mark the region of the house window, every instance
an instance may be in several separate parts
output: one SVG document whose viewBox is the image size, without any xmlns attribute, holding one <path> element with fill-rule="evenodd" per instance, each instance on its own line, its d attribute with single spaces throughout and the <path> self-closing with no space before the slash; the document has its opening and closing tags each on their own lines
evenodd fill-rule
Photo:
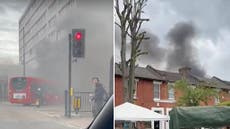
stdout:
<svg viewBox="0 0 230 129">
<path fill-rule="evenodd" d="M 154 83 L 154 99 L 158 99 L 159 101 L 160 97 L 160 83 Z"/>
<path fill-rule="evenodd" d="M 219 104 L 220 102 L 220 96 L 219 95 L 215 97 L 214 98 L 214 102 L 215 104 Z M 218 94 L 221 90 L 222 89 L 215 89 L 215 90 Z"/>
<path fill-rule="evenodd" d="M 174 90 L 174 86 L 172 84 L 168 84 L 168 99 L 173 100 L 175 99 Z"/>
<path fill-rule="evenodd" d="M 214 98 L 214 102 L 215 104 L 219 104 L 220 102 L 219 96 L 215 97 Z"/>
<path fill-rule="evenodd" d="M 137 91 L 138 81 L 140 80 L 136 79 L 135 78 L 135 83 L 133 91 L 134 96 L 133 94 L 133 99 L 137 99 Z"/>
</svg>

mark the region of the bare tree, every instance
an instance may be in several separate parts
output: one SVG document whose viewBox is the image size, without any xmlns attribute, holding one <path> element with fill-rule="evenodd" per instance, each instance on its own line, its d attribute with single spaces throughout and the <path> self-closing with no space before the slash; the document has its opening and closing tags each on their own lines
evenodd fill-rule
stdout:
<svg viewBox="0 0 230 129">
<path fill-rule="evenodd" d="M 150 19 L 146 19 L 142 18 L 143 9 L 146 5 L 147 0 L 123 0 L 123 6 L 124 7 L 120 8 L 119 0 L 116 0 L 116 4 L 115 9 L 120 23 L 115 23 L 120 27 L 121 31 L 121 52 L 120 50 L 121 59 L 120 68 L 122 72 L 122 79 L 123 81 L 125 101 L 133 102 L 133 89 L 135 82 L 135 77 L 136 59 L 140 56 L 144 54 L 147 54 L 147 52 L 143 52 L 140 48 L 140 46 L 143 40 L 147 39 L 145 36 L 146 32 L 140 32 L 141 27 L 144 21 L 148 21 Z M 128 35 L 131 41 L 131 48 L 130 57 L 127 61 L 126 56 L 127 41 L 127 37 Z"/>
</svg>

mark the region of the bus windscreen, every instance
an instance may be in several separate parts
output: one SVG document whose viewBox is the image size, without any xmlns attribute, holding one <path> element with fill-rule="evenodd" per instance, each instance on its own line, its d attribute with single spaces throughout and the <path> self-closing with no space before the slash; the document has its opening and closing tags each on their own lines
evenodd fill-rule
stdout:
<svg viewBox="0 0 230 129">
<path fill-rule="evenodd" d="M 12 81 L 12 85 L 15 90 L 23 90 L 26 86 L 26 78 L 22 77 L 18 77 L 20 78 L 13 78 Z"/>
</svg>

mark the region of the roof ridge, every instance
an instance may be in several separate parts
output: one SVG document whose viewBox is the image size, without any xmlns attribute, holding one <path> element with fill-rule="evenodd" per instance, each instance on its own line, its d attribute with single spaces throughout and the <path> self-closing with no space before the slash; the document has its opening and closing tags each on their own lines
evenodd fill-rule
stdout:
<svg viewBox="0 0 230 129">
<path fill-rule="evenodd" d="M 166 75 L 164 75 L 161 73 L 156 69 L 149 65 L 148 66 L 147 64 L 146 69 L 152 73 L 154 75 L 158 76 L 160 79 L 165 81 L 166 80 L 166 76 L 165 78 Z"/>
<path fill-rule="evenodd" d="M 226 83 L 228 83 L 228 82 L 219 78 L 215 76 L 213 76 L 212 79 L 217 79 L 217 80 L 222 82 L 223 83 L 227 85 L 230 85 Z"/>
<path fill-rule="evenodd" d="M 168 71 L 164 70 L 160 70 L 152 67 L 153 66 L 147 65 L 147 67 L 153 70 L 161 75 L 166 75 L 161 73 L 163 72 L 165 73 L 176 74 L 180 74 L 177 72 Z"/>
<path fill-rule="evenodd" d="M 146 69 L 151 71 L 152 70 L 161 75 L 163 75 L 159 72 L 160 71 L 156 69 L 149 65 L 148 66 L 147 64 Z"/>
</svg>

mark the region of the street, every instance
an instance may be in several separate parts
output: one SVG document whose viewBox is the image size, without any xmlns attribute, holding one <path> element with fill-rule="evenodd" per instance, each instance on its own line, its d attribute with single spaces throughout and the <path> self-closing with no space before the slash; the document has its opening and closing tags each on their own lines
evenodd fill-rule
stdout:
<svg viewBox="0 0 230 129">
<path fill-rule="evenodd" d="M 26 106 L 8 103 L 9 102 L 0 102 L 0 128 L 3 129 L 54 129 L 78 129 L 87 127 L 87 126 L 92 120 L 93 119 L 88 117 L 78 118 L 74 117 L 70 119 L 65 117 L 61 114 L 56 111 L 52 112 L 49 111 L 52 109 L 46 108 L 48 109 L 41 108 L 37 108 L 33 106 Z M 80 124 L 77 123 L 82 123 Z"/>
</svg>

